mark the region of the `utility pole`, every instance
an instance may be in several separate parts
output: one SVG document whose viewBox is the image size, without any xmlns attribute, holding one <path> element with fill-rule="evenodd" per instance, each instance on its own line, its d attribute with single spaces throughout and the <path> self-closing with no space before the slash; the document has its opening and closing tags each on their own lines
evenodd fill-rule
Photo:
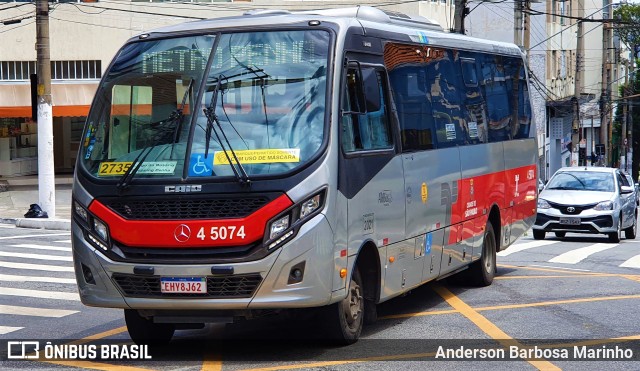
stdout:
<svg viewBox="0 0 640 371">
<path fill-rule="evenodd" d="M 455 3 L 454 16 L 454 25 L 453 32 L 463 34 L 465 33 L 464 23 L 466 3 L 466 0 L 455 0 L 454 5 Z"/>
<path fill-rule="evenodd" d="M 577 39 L 576 50 L 575 73 L 574 100 L 574 111 L 572 141 L 571 139 L 573 153 L 571 154 L 572 158 L 572 166 L 578 166 L 582 165 L 580 158 L 580 143 L 581 135 L 580 114 L 579 103 L 583 82 L 581 70 L 582 69 L 581 65 L 584 47 L 583 38 L 583 23 L 579 19 L 577 22 Z M 579 5 L 578 4 L 579 9 L 582 9 L 582 1 L 578 1 Z M 577 154 L 578 160 L 574 161 L 576 149 L 577 149 Z M 586 160 L 586 147 L 584 159 Z"/>
<path fill-rule="evenodd" d="M 601 79 L 602 83 L 600 102 L 600 114 L 601 118 L 600 137 L 601 143 L 605 145 L 605 154 L 604 164 L 608 165 L 611 157 L 611 147 L 608 139 L 611 138 L 610 130 L 611 126 L 608 122 L 608 115 L 607 113 L 609 105 L 608 99 L 608 76 L 607 72 L 608 64 L 608 56 L 609 40 L 608 36 L 610 28 L 609 22 L 603 24 L 603 36 L 602 65 Z"/>
<path fill-rule="evenodd" d="M 530 38 L 530 31 L 531 27 L 530 22 L 530 15 L 528 11 L 530 10 L 530 0 L 525 0 L 525 9 L 528 12 L 524 13 L 523 24 L 523 30 L 524 34 L 523 39 L 523 43 L 524 49 L 526 53 L 526 62 L 527 68 L 529 65 L 529 60 Z"/>
<path fill-rule="evenodd" d="M 48 214 L 49 218 L 55 218 L 55 179 L 53 153 L 53 129 L 51 83 L 50 50 L 49 25 L 49 7 L 48 0 L 36 0 L 36 39 L 37 61 L 37 104 L 38 162 L 39 206 Z"/>
<path fill-rule="evenodd" d="M 523 49 L 523 0 L 515 0 L 514 5 L 514 42 L 522 51 Z"/>
<path fill-rule="evenodd" d="M 624 86 L 622 90 L 623 113 L 622 122 L 621 137 L 619 154 L 620 158 L 620 168 L 627 170 L 627 165 L 626 161 L 627 159 L 627 120 L 628 118 L 627 113 L 629 104 L 627 99 L 624 99 L 627 95 L 629 72 L 629 63 L 627 60 L 625 63 L 625 79 Z M 621 165 L 624 160 L 624 167 Z"/>
</svg>

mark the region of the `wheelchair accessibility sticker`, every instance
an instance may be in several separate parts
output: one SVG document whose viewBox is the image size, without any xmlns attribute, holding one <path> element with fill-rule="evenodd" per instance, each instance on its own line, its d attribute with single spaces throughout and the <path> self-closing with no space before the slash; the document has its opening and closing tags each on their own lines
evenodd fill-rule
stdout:
<svg viewBox="0 0 640 371">
<path fill-rule="evenodd" d="M 285 163 L 300 162 L 300 149 L 296 148 L 290 148 L 286 149 L 266 149 L 244 150 L 236 150 L 235 153 L 240 163 L 245 164 L 274 163 Z M 229 160 L 227 154 L 235 164 L 232 152 L 216 151 L 214 157 L 213 165 L 229 165 Z"/>
<path fill-rule="evenodd" d="M 204 153 L 192 153 L 190 157 L 188 175 L 191 176 L 211 176 L 213 167 L 213 157 L 211 153 L 206 158 Z"/>
<path fill-rule="evenodd" d="M 432 235 L 433 234 L 429 233 L 426 235 L 425 242 L 425 255 L 429 255 L 431 253 L 432 241 Z"/>
</svg>

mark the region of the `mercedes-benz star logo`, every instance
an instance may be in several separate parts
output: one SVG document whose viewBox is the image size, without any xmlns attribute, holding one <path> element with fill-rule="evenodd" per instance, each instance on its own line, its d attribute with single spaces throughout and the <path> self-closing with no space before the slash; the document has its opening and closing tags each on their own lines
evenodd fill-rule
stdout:
<svg viewBox="0 0 640 371">
<path fill-rule="evenodd" d="M 191 233 L 190 229 L 187 225 L 183 224 L 180 224 L 174 231 L 174 235 L 175 239 L 179 242 L 185 242 L 189 240 Z"/>
<path fill-rule="evenodd" d="M 569 207 L 567 207 L 567 212 L 573 213 L 574 211 L 575 213 L 575 208 L 571 206 Z"/>
</svg>

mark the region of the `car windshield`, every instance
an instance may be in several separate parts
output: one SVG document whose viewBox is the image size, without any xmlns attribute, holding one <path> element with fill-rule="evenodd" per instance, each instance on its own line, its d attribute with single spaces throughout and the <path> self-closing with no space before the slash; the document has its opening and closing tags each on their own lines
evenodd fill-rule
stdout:
<svg viewBox="0 0 640 371">
<path fill-rule="evenodd" d="M 234 167 L 229 164 L 240 163 L 248 176 L 277 174 L 296 168 L 310 161 L 319 150 L 324 138 L 326 77 L 327 73 L 329 33 L 321 30 L 302 31 L 269 31 L 190 36 L 130 43 L 121 50 L 98 88 L 95 101 L 87 121 L 80 152 L 80 165 L 90 174 L 101 179 L 207 177 L 234 176 Z"/>
<path fill-rule="evenodd" d="M 545 189 L 554 190 L 586 190 L 591 191 L 614 192 L 614 178 L 612 173 L 604 172 L 574 171 L 564 171 L 556 174 L 549 182 Z"/>
</svg>

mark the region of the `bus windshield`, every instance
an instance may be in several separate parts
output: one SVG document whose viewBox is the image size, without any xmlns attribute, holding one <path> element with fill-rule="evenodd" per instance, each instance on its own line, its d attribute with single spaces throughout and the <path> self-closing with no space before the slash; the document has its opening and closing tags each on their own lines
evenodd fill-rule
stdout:
<svg viewBox="0 0 640 371">
<path fill-rule="evenodd" d="M 93 176 L 102 179 L 144 178 L 219 177 L 234 176 L 240 168 L 246 177 L 283 173 L 309 162 L 319 150 L 325 135 L 325 99 L 329 34 L 324 30 L 233 33 L 184 37 L 136 42 L 124 47 L 101 83 L 85 129 L 80 157 L 81 166 Z"/>
</svg>

